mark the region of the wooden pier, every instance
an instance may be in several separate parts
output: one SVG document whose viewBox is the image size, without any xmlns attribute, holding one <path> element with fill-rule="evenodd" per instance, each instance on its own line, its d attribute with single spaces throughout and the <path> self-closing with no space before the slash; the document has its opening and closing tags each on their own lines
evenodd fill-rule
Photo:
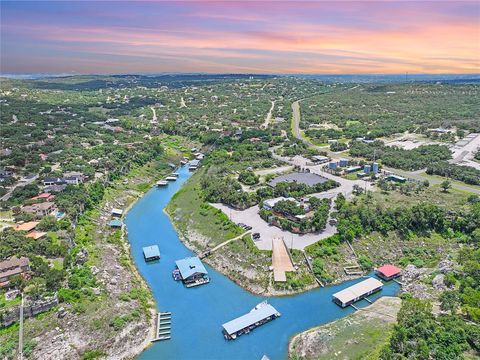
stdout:
<svg viewBox="0 0 480 360">
<path fill-rule="evenodd" d="M 157 314 L 157 318 L 156 337 L 152 340 L 151 341 L 153 342 L 172 339 L 171 338 L 171 312 L 161 312 Z"/>
</svg>

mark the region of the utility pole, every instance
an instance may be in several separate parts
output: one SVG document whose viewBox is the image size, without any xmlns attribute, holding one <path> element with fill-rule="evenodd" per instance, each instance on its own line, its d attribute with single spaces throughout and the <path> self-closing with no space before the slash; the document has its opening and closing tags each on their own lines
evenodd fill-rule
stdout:
<svg viewBox="0 0 480 360">
<path fill-rule="evenodd" d="M 19 360 L 23 360 L 23 313 L 24 302 L 23 291 L 21 294 L 20 317 L 19 322 L 19 346 L 18 351 L 19 355 L 18 356 Z"/>
</svg>

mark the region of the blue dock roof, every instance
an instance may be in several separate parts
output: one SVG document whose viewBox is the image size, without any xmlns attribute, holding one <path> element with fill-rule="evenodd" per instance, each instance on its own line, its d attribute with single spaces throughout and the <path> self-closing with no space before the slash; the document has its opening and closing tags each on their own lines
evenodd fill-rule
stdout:
<svg viewBox="0 0 480 360">
<path fill-rule="evenodd" d="M 123 225 L 122 221 L 118 219 L 113 219 L 115 220 L 111 220 L 108 225 L 111 227 L 121 227 Z"/>
<path fill-rule="evenodd" d="M 150 245 L 152 246 L 144 247 L 143 248 L 144 257 L 147 259 L 150 258 L 160 257 L 160 253 L 159 249 L 157 245 Z"/>
<path fill-rule="evenodd" d="M 176 264 L 180 272 L 183 279 L 185 279 L 195 274 L 196 273 L 201 273 L 206 274 L 208 273 L 206 269 L 198 257 L 189 257 L 184 259 L 178 260 L 177 259 Z"/>
<path fill-rule="evenodd" d="M 278 312 L 271 304 L 266 304 L 261 307 L 253 309 L 248 313 L 244 315 L 230 321 L 222 325 L 225 331 L 229 334 L 233 334 L 240 330 L 241 330 L 262 320 L 270 316 L 277 314 Z"/>
</svg>

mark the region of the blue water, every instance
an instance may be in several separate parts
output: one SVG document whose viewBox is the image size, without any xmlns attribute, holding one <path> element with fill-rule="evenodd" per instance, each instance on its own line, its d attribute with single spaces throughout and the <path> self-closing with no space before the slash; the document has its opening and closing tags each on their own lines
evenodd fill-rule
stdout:
<svg viewBox="0 0 480 360">
<path fill-rule="evenodd" d="M 210 284 L 188 289 L 172 279 L 171 273 L 174 267 L 174 260 L 193 255 L 180 241 L 168 218 L 162 211 L 174 194 L 190 176 L 188 169 L 184 167 L 179 170 L 179 179 L 164 188 L 154 188 L 138 201 L 128 213 L 125 220 L 132 253 L 138 269 L 150 286 L 156 299 L 159 311 L 172 311 L 172 340 L 156 342 L 140 355 L 139 359 L 199 360 L 222 359 L 258 360 L 265 354 L 272 359 L 286 359 L 289 338 L 299 332 L 344 316 L 352 312 L 352 308 L 342 309 L 332 302 L 332 294 L 360 280 L 350 281 L 340 285 L 309 291 L 299 295 L 267 298 L 269 302 L 281 313 L 281 317 L 262 326 L 234 341 L 224 341 L 221 325 L 226 322 L 247 312 L 265 298 L 250 294 L 221 274 L 207 266 L 211 279 Z M 144 263 L 141 247 L 158 244 L 161 254 L 161 260 L 154 263 Z M 384 287 L 382 291 L 369 298 L 374 299 L 382 295 L 394 295 L 398 290 L 398 285 L 392 282 Z M 362 300 L 356 306 L 365 306 L 369 304 Z"/>
</svg>

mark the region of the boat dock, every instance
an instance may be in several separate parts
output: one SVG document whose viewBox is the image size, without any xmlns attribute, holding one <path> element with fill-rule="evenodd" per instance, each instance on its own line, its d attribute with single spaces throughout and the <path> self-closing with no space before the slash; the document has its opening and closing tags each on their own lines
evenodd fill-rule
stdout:
<svg viewBox="0 0 480 360">
<path fill-rule="evenodd" d="M 273 306 L 269 304 L 266 301 L 259 304 L 248 313 L 230 321 L 222 325 L 223 329 L 224 336 L 226 340 L 234 340 L 239 336 L 243 334 L 247 334 L 255 328 L 275 319 L 281 315 Z"/>
<path fill-rule="evenodd" d="M 161 312 L 157 314 L 157 320 L 156 337 L 151 341 L 153 342 L 167 340 L 171 339 L 171 312 Z"/>
<path fill-rule="evenodd" d="M 383 286 L 382 282 L 372 277 L 367 278 L 367 279 L 353 285 L 338 292 L 333 295 L 333 299 L 335 303 L 343 308 L 352 304 L 362 299 L 366 299 L 367 296 L 381 290 Z"/>
<path fill-rule="evenodd" d="M 156 184 L 156 186 L 161 187 L 166 186 L 168 185 L 168 181 L 162 180 L 158 181 Z"/>
<path fill-rule="evenodd" d="M 175 176 L 167 176 L 165 179 L 165 180 L 170 181 L 176 181 L 177 179 L 177 177 Z"/>
</svg>

